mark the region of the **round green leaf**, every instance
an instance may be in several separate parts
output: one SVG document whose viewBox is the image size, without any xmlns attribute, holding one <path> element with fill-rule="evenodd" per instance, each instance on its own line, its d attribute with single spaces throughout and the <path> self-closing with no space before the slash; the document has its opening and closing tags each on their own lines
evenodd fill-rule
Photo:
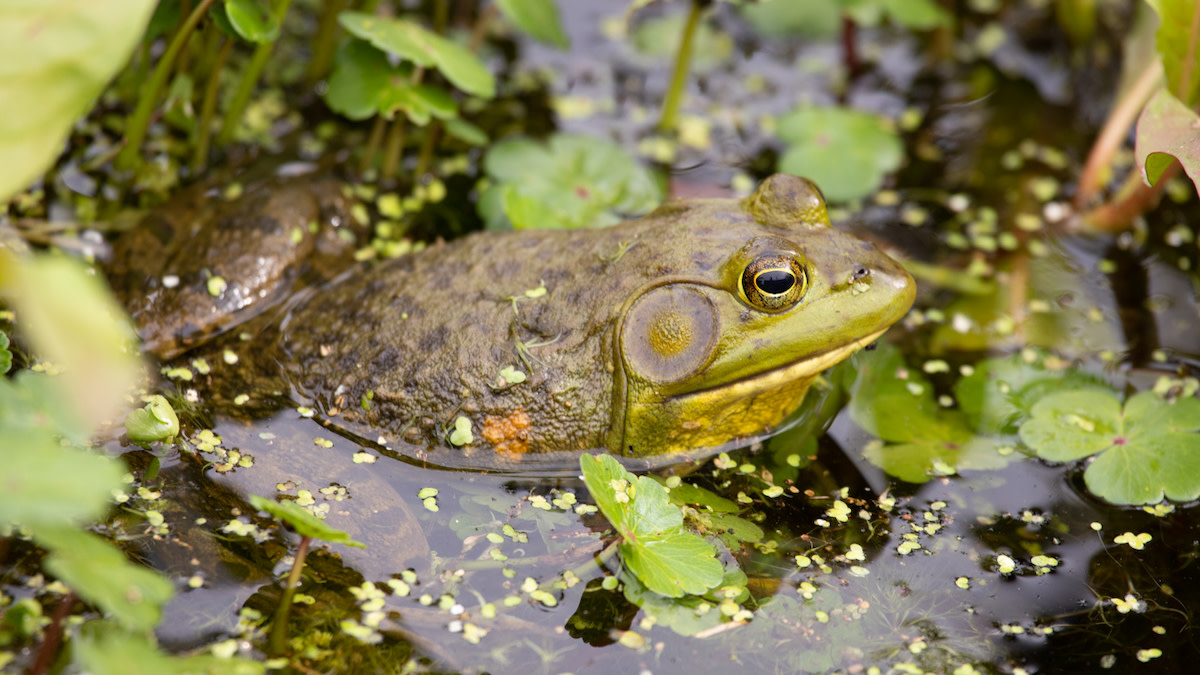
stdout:
<svg viewBox="0 0 1200 675">
<path fill-rule="evenodd" d="M 351 539 L 348 533 L 330 526 L 307 510 L 292 501 L 276 502 L 254 495 L 250 495 L 250 502 L 257 509 L 268 513 L 291 526 L 301 537 L 309 537 L 333 543 L 339 543 L 354 547 L 366 548 L 366 545 Z"/>
<path fill-rule="evenodd" d="M 778 169 L 783 172 L 810 178 L 816 182 L 830 201 L 845 201 L 863 197 L 878 189 L 887 174 L 899 168 L 904 157 L 904 149 L 900 140 L 881 118 L 871 114 L 844 108 L 826 108 L 803 106 L 781 117 L 778 124 L 778 135 L 790 146 L 779 159 Z"/>
<path fill-rule="evenodd" d="M 339 22 L 350 33 L 391 54 L 420 66 L 433 66 L 458 88 L 468 93 L 485 98 L 492 98 L 495 94 L 495 81 L 493 76 L 476 56 L 464 47 L 425 29 L 418 24 L 403 19 L 379 17 L 359 12 L 347 11 L 339 14 Z"/>
<path fill-rule="evenodd" d="M 563 28 L 556 0 L 497 0 L 496 5 L 509 21 L 520 30 L 536 40 L 564 49 L 569 48 L 569 41 Z"/>
<path fill-rule="evenodd" d="M 1085 389 L 1059 392 L 1043 397 L 1031 410 L 1031 418 L 1020 427 L 1021 440 L 1036 451 L 1039 456 L 1050 461 L 1064 462 L 1082 458 L 1100 451 L 1112 445 L 1121 428 L 1121 407 L 1114 394 L 1106 390 Z"/>
<path fill-rule="evenodd" d="M 74 122 L 84 114 L 119 67 L 124 65 L 146 26 L 156 3 L 152 0 L 111 0 L 107 2 L 80 2 L 76 0 L 10 0 L 0 4 L 0 158 L 0 203 L 27 185 L 53 162 Z"/>
<path fill-rule="evenodd" d="M 239 36 L 248 41 L 256 43 L 267 43 L 275 41 L 278 37 L 280 32 L 280 22 L 270 13 L 269 8 L 263 6 L 255 0 L 225 0 L 225 12 L 229 22 Z"/>
<path fill-rule="evenodd" d="M 378 114 L 380 100 L 400 72 L 389 63 L 384 53 L 364 42 L 351 41 L 338 51 L 324 97 L 330 108 L 352 120 L 363 120 Z"/>
<path fill-rule="evenodd" d="M 629 542 L 623 543 L 620 548 L 625 563 L 645 586 L 655 592 L 668 597 L 680 597 L 687 594 L 700 594 L 719 585 L 724 575 L 723 565 L 716 559 L 714 546 L 700 537 L 689 532 L 680 532 L 672 534 L 641 538 L 637 543 Z"/>
</svg>

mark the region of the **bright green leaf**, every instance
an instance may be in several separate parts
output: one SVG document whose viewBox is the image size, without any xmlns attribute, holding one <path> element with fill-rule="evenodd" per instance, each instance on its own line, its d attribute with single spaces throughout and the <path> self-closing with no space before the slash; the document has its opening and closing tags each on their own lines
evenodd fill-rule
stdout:
<svg viewBox="0 0 1200 675">
<path fill-rule="evenodd" d="M 460 140 L 470 145 L 481 146 L 488 144 L 489 139 L 486 133 L 476 125 L 456 117 L 444 120 L 443 126 L 447 134 Z"/>
<path fill-rule="evenodd" d="M 700 537 L 689 532 L 674 533 L 642 538 L 635 543 L 627 541 L 620 546 L 621 553 L 626 565 L 651 591 L 670 597 L 680 597 L 686 594 L 700 594 L 718 585 L 722 581 L 724 570 L 720 562 L 716 559 L 714 546 Z"/>
<path fill-rule="evenodd" d="M 341 48 L 336 55 L 324 99 L 331 109 L 352 120 L 363 120 L 378 114 L 380 99 L 402 75 L 402 70 L 391 65 L 384 53 L 368 44 L 360 41 L 351 41 Z"/>
<path fill-rule="evenodd" d="M 932 439 L 892 445 L 877 445 L 866 447 L 863 455 L 873 464 L 885 470 L 888 474 L 912 483 L 922 483 L 939 476 L 952 475 L 964 470 L 987 470 L 1004 468 L 1010 460 L 998 451 L 998 443 L 992 439 L 980 435 L 956 442 Z"/>
<path fill-rule="evenodd" d="M 468 93 L 485 98 L 492 98 L 495 94 L 495 79 L 478 58 L 464 47 L 425 29 L 417 24 L 403 19 L 379 17 L 359 12 L 347 11 L 339 14 L 339 22 L 350 33 L 391 54 L 420 66 L 433 66 L 458 88 Z"/>
<path fill-rule="evenodd" d="M 278 37 L 280 32 L 280 25 L 278 20 L 270 13 L 269 8 L 262 5 L 256 0 L 225 0 L 225 12 L 230 24 L 240 37 L 248 41 L 256 43 L 267 43 L 275 41 Z"/>
<path fill-rule="evenodd" d="M 157 3 L 152 0 L 111 0 L 107 2 L 81 2 L 77 0 L 10 0 L 0 4 L 0 158 L 0 202 L 5 201 L 44 171 L 60 153 L 66 136 L 79 117 L 85 113 L 116 71 L 126 63 Z"/>
<path fill-rule="evenodd" d="M 35 541 L 52 551 L 44 564 L 46 570 L 75 591 L 79 596 L 110 614 L 120 623 L 131 630 L 148 631 L 158 624 L 164 604 L 175 594 L 173 584 L 153 570 L 134 564 L 114 545 L 90 533 L 68 528 L 39 527 L 34 530 Z"/>
<path fill-rule="evenodd" d="M 709 490 L 687 483 L 683 483 L 671 489 L 669 493 L 670 501 L 677 505 L 694 505 L 706 508 L 719 513 L 735 513 L 741 510 L 735 502 L 720 496 Z"/>
<path fill-rule="evenodd" d="M 157 441 L 167 441 L 175 438 L 179 433 L 179 419 L 168 401 L 160 395 L 153 395 L 144 407 L 131 411 L 125 421 L 126 434 L 130 440 L 136 443 L 149 443 Z"/>
<path fill-rule="evenodd" d="M 432 118 L 449 119 L 457 116 L 457 106 L 450 94 L 443 89 L 432 85 L 415 85 L 393 82 L 391 86 L 379 94 L 377 106 L 380 113 L 389 118 L 399 109 L 417 126 L 426 126 Z"/>
<path fill-rule="evenodd" d="M 353 540 L 348 533 L 330 526 L 307 510 L 292 501 L 277 502 L 255 495 L 250 495 L 250 502 L 257 509 L 268 513 L 286 523 L 302 537 L 309 537 L 332 543 L 338 543 L 353 547 L 366 548 L 365 544 Z"/>
<path fill-rule="evenodd" d="M 72 650 L 75 662 L 86 671 L 95 675 L 262 675 L 267 671 L 264 663 L 236 657 L 224 658 L 210 654 L 183 657 L 167 655 L 157 648 L 149 635 L 132 633 L 116 630 L 114 626 L 92 624 L 76 638 L 72 640 Z"/>
<path fill-rule="evenodd" d="M 1200 68 L 1196 67 L 1198 58 L 1195 49 L 1195 41 L 1200 37 L 1193 34 L 1195 14 L 1200 11 L 1200 6 L 1193 0 L 1158 0 L 1155 6 L 1160 16 L 1160 23 L 1157 35 L 1157 48 L 1162 59 L 1167 87 L 1173 95 L 1187 107 L 1195 106 L 1200 92 Z"/>
<path fill-rule="evenodd" d="M 569 41 L 563 28 L 556 0 L 497 0 L 496 5 L 510 22 L 514 24 L 518 29 L 539 41 L 550 44 L 561 49 L 568 49 Z"/>
<path fill-rule="evenodd" d="M 1038 361 L 1030 363 L 1019 353 L 1007 357 L 987 359 L 975 364 L 972 374 L 961 378 L 954 388 L 960 409 L 968 416 L 971 425 L 978 433 L 993 434 L 1015 434 L 1021 422 L 1028 416 L 1033 405 L 1048 393 L 1067 388 L 1104 387 L 1103 380 L 1076 370 L 1049 370 Z"/>
<path fill-rule="evenodd" d="M 1123 409 L 1111 393 L 1104 391 L 1063 391 L 1048 396 L 1034 406 L 1032 419 L 1021 426 L 1021 438 L 1042 457 L 1054 461 L 1067 461 L 1100 453 L 1086 468 L 1084 478 L 1089 490 L 1108 501 L 1119 504 L 1152 504 L 1165 498 L 1177 501 L 1190 501 L 1200 497 L 1200 409 L 1200 399 L 1186 398 L 1168 403 L 1149 391 L 1136 394 L 1126 402 Z"/>
<path fill-rule="evenodd" d="M 0 474 L 0 522 L 16 521 L 30 527 L 71 522 L 81 523 L 97 519 L 107 511 L 113 490 L 120 487 L 123 468 L 120 462 L 73 448 L 62 447 L 52 431 L 6 429 L 4 439 L 0 446 L 0 464 L 4 467 Z"/>
<path fill-rule="evenodd" d="M 904 146 L 894 132 L 879 116 L 845 108 L 817 107 L 805 105 L 781 117 L 778 123 L 778 135 L 789 147 L 779 159 L 778 169 L 783 172 L 810 178 L 816 182 L 830 201 L 844 201 L 864 197 L 879 188 L 885 176 L 899 168 L 904 158 Z"/>
<path fill-rule="evenodd" d="M 1135 155 L 1137 164 L 1143 172 L 1143 178 L 1151 185 L 1156 184 L 1163 172 L 1176 160 L 1181 163 L 1185 172 L 1200 189 L 1200 135 L 1195 132 L 1200 126 L 1200 116 L 1165 89 L 1160 89 L 1145 106 L 1137 122 L 1135 141 Z"/>
<path fill-rule="evenodd" d="M 648 476 L 641 476 L 631 483 L 631 512 L 626 519 L 628 530 L 626 534 L 630 539 L 639 540 L 647 536 L 677 531 L 683 524 L 683 516 L 678 508 L 670 503 L 666 488 Z"/>
<path fill-rule="evenodd" d="M 2 331 L 0 331 L 0 375 L 7 373 L 10 370 L 12 362 L 12 354 L 9 348 L 10 344 L 8 336 Z"/>
</svg>

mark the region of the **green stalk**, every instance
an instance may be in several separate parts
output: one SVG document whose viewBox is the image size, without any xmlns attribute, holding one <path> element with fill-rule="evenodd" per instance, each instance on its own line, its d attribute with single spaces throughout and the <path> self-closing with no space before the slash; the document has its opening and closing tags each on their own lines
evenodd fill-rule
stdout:
<svg viewBox="0 0 1200 675">
<path fill-rule="evenodd" d="M 329 72 L 338 37 L 340 33 L 340 27 L 338 23 L 338 16 L 345 7 L 348 0 L 326 0 L 320 19 L 317 33 L 314 37 L 313 44 L 313 53 L 306 74 L 306 80 L 311 84 L 318 82 Z"/>
<path fill-rule="evenodd" d="M 218 145 L 226 145 L 231 142 L 271 52 L 274 42 L 258 44 L 245 70 L 223 119 L 221 129 L 217 139 Z M 272 15 L 281 25 L 292 0 L 276 0 L 272 9 Z"/>
<path fill-rule="evenodd" d="M 373 14 L 380 2 L 380 0 L 364 0 L 359 10 L 360 11 L 367 14 Z"/>
<path fill-rule="evenodd" d="M 194 173 L 198 172 L 205 164 L 207 160 L 212 128 L 212 124 L 215 113 L 219 89 L 220 77 L 225 63 L 232 49 L 235 40 L 226 38 L 223 42 L 210 70 L 209 76 L 197 128 L 198 132 L 191 165 Z"/>
<path fill-rule="evenodd" d="M 388 132 L 383 163 L 380 174 L 381 182 L 390 181 L 394 178 L 399 165 L 404 143 L 406 119 L 402 114 L 397 114 Z"/>
<path fill-rule="evenodd" d="M 698 0 L 693 0 L 675 60 L 671 83 L 664 101 L 661 118 L 658 127 L 661 132 L 670 132 L 676 130 L 678 123 L 678 115 L 688 75 L 693 48 L 694 36 L 698 28 L 700 15 L 702 11 L 701 4 Z"/>
<path fill-rule="evenodd" d="M 148 130 L 152 114 L 159 100 L 161 92 L 172 70 L 172 65 L 192 34 L 197 24 L 214 0 L 202 0 L 187 18 L 169 44 L 167 49 L 140 94 L 138 104 L 130 118 L 126 131 L 125 145 L 115 159 L 115 167 L 120 170 L 127 170 L 135 168 L 141 163 L 140 148 Z"/>
<path fill-rule="evenodd" d="M 381 115 L 377 115 L 374 122 L 369 136 L 360 159 L 360 163 L 359 170 L 360 174 L 366 174 L 374 165 L 375 158 L 378 152 L 383 139 L 386 126 L 386 119 Z"/>
<path fill-rule="evenodd" d="M 432 162 L 433 157 L 436 144 L 442 132 L 442 126 L 440 122 L 435 120 L 426 128 L 426 132 L 414 174 L 418 179 L 427 173 Z"/>
<path fill-rule="evenodd" d="M 294 558 L 293 566 L 290 571 L 280 603 L 273 617 L 268 644 L 268 652 L 272 655 L 278 655 L 284 653 L 288 636 L 287 627 L 289 614 L 292 603 L 299 584 L 301 574 L 311 539 L 310 537 L 302 537 Z"/>
</svg>

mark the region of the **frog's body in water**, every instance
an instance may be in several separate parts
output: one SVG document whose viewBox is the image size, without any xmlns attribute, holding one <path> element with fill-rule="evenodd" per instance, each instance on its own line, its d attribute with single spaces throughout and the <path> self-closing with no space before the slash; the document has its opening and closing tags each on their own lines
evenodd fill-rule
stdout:
<svg viewBox="0 0 1200 675">
<path fill-rule="evenodd" d="M 817 374 L 878 337 L 912 306 L 915 283 L 899 265 L 868 243 L 831 228 L 819 192 L 806 180 L 777 174 L 746 200 L 700 200 L 668 204 L 647 216 L 604 229 L 478 233 L 413 254 L 346 273 L 297 297 L 282 317 L 250 344 L 254 353 L 274 359 L 296 402 L 315 406 L 329 424 L 447 465 L 481 466 L 565 451 L 604 449 L 623 456 L 669 460 L 672 455 L 720 448 L 762 434 L 796 410 Z M 448 439 L 458 417 L 471 421 L 471 441 L 456 448 Z M 242 296 L 271 295 L 237 286 Z M 193 326 L 202 322 L 174 320 L 168 324 Z"/>
</svg>

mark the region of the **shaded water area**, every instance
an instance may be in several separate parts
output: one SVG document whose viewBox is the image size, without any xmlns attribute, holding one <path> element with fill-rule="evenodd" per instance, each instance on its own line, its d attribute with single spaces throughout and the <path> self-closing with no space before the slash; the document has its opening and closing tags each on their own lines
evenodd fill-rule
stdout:
<svg viewBox="0 0 1200 675">
<path fill-rule="evenodd" d="M 960 413 L 978 422 L 957 385 L 992 356 L 1007 360 L 994 379 L 1065 387 L 1084 380 L 1123 393 L 1152 388 L 1160 377 L 1194 376 L 1200 354 L 1195 195 L 1165 200 L 1134 235 L 1072 236 L 1050 225 L 1071 196 L 1066 192 L 1111 101 L 1084 95 L 1081 81 L 1109 93 L 1119 73 L 1115 42 L 1107 53 L 1072 51 L 1044 10 L 1009 14 L 1010 39 L 993 52 L 951 62 L 931 60 L 911 36 L 878 28 L 863 34 L 870 66 L 844 93 L 851 105 L 899 118 L 910 108 L 920 114 L 905 138 L 910 159 L 883 195 L 831 213 L 836 226 L 875 238 L 924 269 L 950 270 L 953 281 L 920 272 L 917 308 L 872 349 L 837 367 L 810 393 L 804 421 L 767 441 L 679 467 L 694 526 L 717 543 L 730 582 L 701 598 L 667 599 L 648 592 L 608 553 L 613 536 L 604 518 L 577 506 L 592 502 L 575 467 L 516 466 L 488 472 L 445 470 L 396 446 L 343 434 L 292 404 L 252 421 L 185 403 L 190 384 L 167 382 L 163 390 L 178 393 L 187 442 L 159 453 L 108 443 L 129 462 L 135 481 L 114 526 L 146 561 L 184 588 L 168 607 L 157 637 L 171 651 L 186 652 L 219 643 L 250 655 L 279 599 L 297 540 L 245 502 L 246 495 L 295 498 L 368 547 L 313 544 L 291 620 L 291 652 L 332 672 L 432 671 L 510 673 L 865 672 L 1186 672 L 1200 655 L 1192 614 L 1200 605 L 1200 512 L 1194 504 L 1117 507 L 1093 495 L 1083 477 L 1086 463 L 1039 460 L 1003 422 L 955 436 Z M 707 192 L 739 175 L 763 176 L 780 151 L 757 122 L 806 100 L 826 104 L 838 98 L 827 72 L 841 57 L 836 45 L 757 37 L 731 13 L 717 19 L 735 55 L 697 74 L 687 112 L 709 120 L 711 145 L 684 147 L 675 162 L 677 190 Z M 631 148 L 646 140 L 644 117 L 662 97 L 669 69 L 602 35 L 607 3 L 564 2 L 565 21 L 576 49 L 570 56 L 523 42 L 515 69 L 546 73 L 565 129 L 616 137 Z M 865 391 L 870 374 L 912 394 L 912 402 Z M 876 438 L 886 416 L 912 428 L 911 437 Z M 973 265 L 990 268 L 981 286 L 962 272 Z M 964 25 L 961 45 L 972 44 L 982 21 Z M 982 408 L 1002 407 L 999 394 L 987 393 Z M 160 524 L 144 520 L 148 508 L 163 513 Z"/>
</svg>

